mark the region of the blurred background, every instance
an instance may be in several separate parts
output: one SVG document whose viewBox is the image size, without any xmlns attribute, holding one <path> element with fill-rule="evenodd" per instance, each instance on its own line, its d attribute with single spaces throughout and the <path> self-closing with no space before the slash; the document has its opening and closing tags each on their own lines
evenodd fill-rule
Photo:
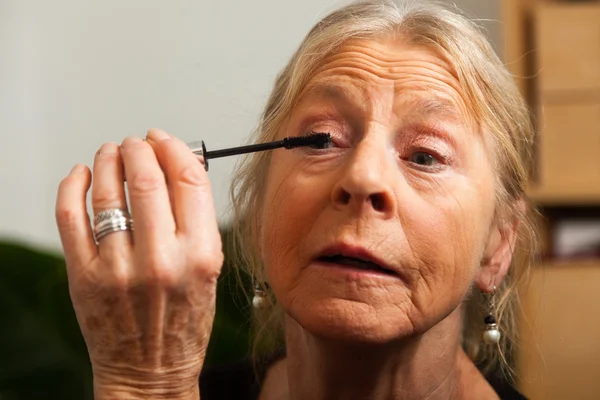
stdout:
<svg viewBox="0 0 600 400">
<path fill-rule="evenodd" d="M 57 185 L 75 163 L 91 165 L 95 151 L 106 141 L 120 142 L 128 135 L 144 135 L 148 128 L 159 127 L 187 141 L 204 140 L 209 150 L 241 145 L 253 130 L 275 77 L 313 24 L 330 11 L 346 2 L 324 0 L 236 2 L 176 0 L 120 0 L 88 1 L 0 0 L 0 330 L 0 400 L 45 398 L 90 398 L 89 364 L 68 298 L 64 265 L 53 213 Z M 520 292 L 523 300 L 522 341 L 516 349 L 517 386 L 531 399 L 600 399 L 600 220 L 600 1 L 519 0 L 453 0 L 458 7 L 481 21 L 496 49 L 516 78 L 534 113 L 538 130 L 537 170 L 529 192 L 540 209 L 543 263 L 533 271 L 531 284 Z M 226 267 L 219 288 L 218 313 L 207 363 L 228 362 L 245 356 L 248 348 L 248 308 Z M 227 191 L 235 157 L 211 161 L 210 177 L 223 234 L 227 235 L 229 220 Z"/>
</svg>

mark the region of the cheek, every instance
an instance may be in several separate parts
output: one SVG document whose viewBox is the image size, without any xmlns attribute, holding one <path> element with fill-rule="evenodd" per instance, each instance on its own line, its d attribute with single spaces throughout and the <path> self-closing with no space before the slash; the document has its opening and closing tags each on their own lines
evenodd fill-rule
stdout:
<svg viewBox="0 0 600 400">
<path fill-rule="evenodd" d="M 415 306 L 420 310 L 424 310 L 437 303 L 442 308 L 459 302 L 468 290 L 472 281 L 484 248 L 487 230 L 490 222 L 490 203 L 492 199 L 482 187 L 466 181 L 457 180 L 454 185 L 431 185 L 431 190 L 422 192 L 412 203 L 401 205 L 400 218 L 406 235 L 407 247 L 411 252 L 414 261 L 410 272 L 414 293 Z"/>
<path fill-rule="evenodd" d="M 311 229 L 327 204 L 327 198 L 326 186 L 322 177 L 311 177 L 301 173 L 297 164 L 289 157 L 273 156 L 272 165 L 277 165 L 276 169 L 272 168 L 269 174 L 263 205 L 263 216 L 261 234 L 261 253 L 269 281 L 276 295 L 284 294 L 295 284 L 302 266 L 301 245 L 311 233 Z"/>
</svg>

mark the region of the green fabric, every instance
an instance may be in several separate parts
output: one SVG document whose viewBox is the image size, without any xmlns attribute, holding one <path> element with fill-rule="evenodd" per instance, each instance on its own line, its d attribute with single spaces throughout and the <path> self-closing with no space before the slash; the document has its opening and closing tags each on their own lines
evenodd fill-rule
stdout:
<svg viewBox="0 0 600 400">
<path fill-rule="evenodd" d="M 84 341 L 78 326 L 69 296 L 64 259 L 59 254 L 50 254 L 18 243 L 0 242 L 0 400 L 71 399 L 93 399 L 91 368 Z M 217 310 L 205 365 L 228 362 L 242 358 L 248 354 L 250 309 L 239 288 L 230 267 L 225 263 L 218 286 Z M 228 232 L 222 231 L 226 244 Z"/>
</svg>

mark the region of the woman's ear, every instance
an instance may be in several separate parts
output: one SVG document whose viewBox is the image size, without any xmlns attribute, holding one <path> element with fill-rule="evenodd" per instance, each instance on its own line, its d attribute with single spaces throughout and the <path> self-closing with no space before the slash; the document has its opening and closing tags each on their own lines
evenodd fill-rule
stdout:
<svg viewBox="0 0 600 400">
<path fill-rule="evenodd" d="M 491 293 L 495 287 L 499 287 L 508 272 L 511 263 L 518 234 L 519 220 L 515 214 L 510 220 L 498 224 L 491 230 L 480 267 L 476 275 L 475 282 L 481 291 L 487 293 Z M 525 202 L 519 201 L 517 205 L 521 211 L 526 207 Z"/>
</svg>

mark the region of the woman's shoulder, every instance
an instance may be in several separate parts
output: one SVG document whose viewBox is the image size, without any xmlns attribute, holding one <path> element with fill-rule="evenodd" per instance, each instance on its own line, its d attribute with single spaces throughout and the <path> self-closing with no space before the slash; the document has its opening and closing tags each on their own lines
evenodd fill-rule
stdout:
<svg viewBox="0 0 600 400">
<path fill-rule="evenodd" d="M 256 376 L 251 360 L 246 359 L 239 361 L 222 365 L 215 365 L 204 368 L 200 376 L 199 382 L 201 398 L 204 400 L 227 400 L 231 399 L 246 400 L 254 400 L 258 398 L 260 387 L 261 376 Z"/>
<path fill-rule="evenodd" d="M 274 363 L 285 356 L 284 351 L 278 351 L 269 357 L 256 361 L 249 357 L 241 360 L 225 364 L 215 365 L 209 366 L 203 369 L 199 380 L 201 399 L 206 400 L 254 400 L 258 399 L 267 371 Z"/>
<path fill-rule="evenodd" d="M 527 400 L 527 398 L 519 392 L 508 382 L 504 379 L 495 375 L 490 376 L 486 376 L 487 381 L 498 395 L 501 400 Z"/>
</svg>

